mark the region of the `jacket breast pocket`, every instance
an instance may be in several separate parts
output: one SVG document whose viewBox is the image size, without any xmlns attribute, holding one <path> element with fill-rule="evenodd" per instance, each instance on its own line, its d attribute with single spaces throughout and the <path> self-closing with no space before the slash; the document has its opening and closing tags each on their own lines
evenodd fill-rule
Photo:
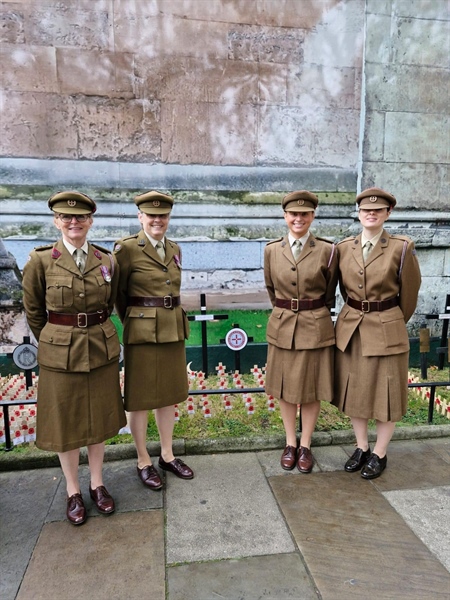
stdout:
<svg viewBox="0 0 450 600">
<path fill-rule="evenodd" d="M 47 305 L 56 309 L 60 309 L 69 307 L 73 305 L 73 292 L 72 288 L 73 284 L 73 277 L 69 276 L 47 275 L 46 280 L 46 295 Z"/>
<path fill-rule="evenodd" d="M 125 320 L 123 334 L 123 339 L 125 344 L 133 344 L 156 343 L 156 308 L 142 307 L 130 307 Z"/>
<path fill-rule="evenodd" d="M 68 370 L 70 348 L 72 339 L 72 332 L 68 330 L 52 330 L 44 328 L 40 335 L 38 346 L 38 362 L 41 366 L 55 370 Z"/>
<path fill-rule="evenodd" d="M 109 318 L 105 323 L 100 326 L 103 332 L 105 343 L 107 356 L 108 360 L 112 360 L 120 355 L 120 345 L 118 336 L 117 331 L 112 321 Z"/>
<path fill-rule="evenodd" d="M 98 288 L 98 299 L 101 306 L 107 306 L 110 294 L 110 283 L 106 282 L 102 275 L 96 275 L 97 282 Z"/>
</svg>

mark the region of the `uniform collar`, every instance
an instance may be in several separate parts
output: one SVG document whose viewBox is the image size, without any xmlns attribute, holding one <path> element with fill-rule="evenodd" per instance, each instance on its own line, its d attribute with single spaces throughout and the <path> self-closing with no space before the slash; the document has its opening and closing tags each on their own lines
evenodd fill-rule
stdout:
<svg viewBox="0 0 450 600">
<path fill-rule="evenodd" d="M 165 238 L 164 236 L 162 240 L 156 240 L 146 232 L 143 229 L 143 232 L 154 248 L 155 248 L 158 243 L 160 242 L 162 243 L 164 248 L 165 248 Z"/>
<path fill-rule="evenodd" d="M 65 247 L 71 255 L 78 249 L 74 246 L 64 238 L 62 238 L 62 241 Z M 88 243 L 86 240 L 85 242 L 81 248 L 85 253 L 87 256 L 88 252 Z"/>
<path fill-rule="evenodd" d="M 364 233 L 361 234 L 361 247 L 365 247 L 364 246 L 367 242 L 368 241 L 370 241 L 373 246 L 375 246 L 377 244 L 383 233 L 383 228 L 379 233 L 371 239 L 370 240 L 369 239 L 365 237 Z"/>
<path fill-rule="evenodd" d="M 291 249 L 294 243 L 297 239 L 301 242 L 302 246 L 305 246 L 310 234 L 309 229 L 307 233 L 307 234 L 300 238 L 294 238 L 290 232 L 288 234 L 288 238 Z"/>
</svg>

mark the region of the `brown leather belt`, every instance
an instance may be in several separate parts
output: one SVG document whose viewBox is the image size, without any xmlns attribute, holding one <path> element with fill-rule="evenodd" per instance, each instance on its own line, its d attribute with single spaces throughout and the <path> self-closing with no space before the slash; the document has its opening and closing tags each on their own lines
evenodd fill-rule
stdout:
<svg viewBox="0 0 450 600">
<path fill-rule="evenodd" d="M 368 300 L 358 301 L 353 299 L 347 296 L 347 304 L 353 308 L 361 311 L 367 313 L 374 311 L 378 312 L 387 310 L 394 307 L 399 305 L 399 300 L 398 296 L 397 296 L 390 299 L 381 301 L 366 301 Z"/>
<path fill-rule="evenodd" d="M 324 298 L 312 299 L 301 299 L 293 298 L 289 300 L 276 298 L 275 301 L 275 306 L 281 308 L 285 308 L 296 312 L 304 310 L 310 310 L 318 308 L 325 306 L 325 302 Z"/>
<path fill-rule="evenodd" d="M 167 309 L 171 309 L 175 307 L 180 305 L 180 296 L 175 297 L 175 296 L 168 295 L 163 297 L 145 297 L 129 296 L 127 302 L 127 306 L 150 307 L 162 307 Z"/>
<path fill-rule="evenodd" d="M 48 311 L 48 322 L 52 324 L 84 328 L 105 322 L 108 318 L 109 314 L 107 310 L 102 310 L 95 313 L 81 313 L 73 314 L 52 312 L 54 311 Z"/>
</svg>

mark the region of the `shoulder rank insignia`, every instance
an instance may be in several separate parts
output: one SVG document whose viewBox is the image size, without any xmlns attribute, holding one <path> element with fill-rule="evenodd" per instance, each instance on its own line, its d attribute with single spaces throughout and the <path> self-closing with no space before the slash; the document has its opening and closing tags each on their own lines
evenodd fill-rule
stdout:
<svg viewBox="0 0 450 600">
<path fill-rule="evenodd" d="M 95 255 L 97 259 L 101 260 L 102 259 L 102 255 L 98 250 L 94 250 L 94 255 Z"/>
</svg>

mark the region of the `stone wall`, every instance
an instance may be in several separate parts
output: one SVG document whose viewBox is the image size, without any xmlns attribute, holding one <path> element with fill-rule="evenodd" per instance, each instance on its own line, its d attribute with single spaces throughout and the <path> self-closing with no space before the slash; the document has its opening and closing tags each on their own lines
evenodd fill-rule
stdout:
<svg viewBox="0 0 450 600">
<path fill-rule="evenodd" d="M 284 231 L 279 199 L 289 190 L 307 188 L 320 194 L 320 207 L 314 231 L 335 241 L 356 231 L 354 197 L 360 189 L 374 184 L 395 193 L 399 205 L 389 223 L 393 230 L 408 234 L 416 241 L 424 275 L 419 313 L 442 312 L 443 294 L 450 288 L 449 131 L 448 101 L 449 69 L 449 4 L 442 0 L 144 0 L 0 0 L 0 67 L 2 136 L 0 142 L 0 235 L 10 251 L 54 237 L 45 201 L 55 189 L 78 188 L 95 197 L 99 207 L 92 235 L 105 245 L 137 228 L 133 198 L 136 192 L 153 188 L 170 192 L 176 199 L 170 234 L 183 242 L 187 264 L 185 285 L 222 288 L 262 285 L 261 258 L 264 244 Z"/>
</svg>

